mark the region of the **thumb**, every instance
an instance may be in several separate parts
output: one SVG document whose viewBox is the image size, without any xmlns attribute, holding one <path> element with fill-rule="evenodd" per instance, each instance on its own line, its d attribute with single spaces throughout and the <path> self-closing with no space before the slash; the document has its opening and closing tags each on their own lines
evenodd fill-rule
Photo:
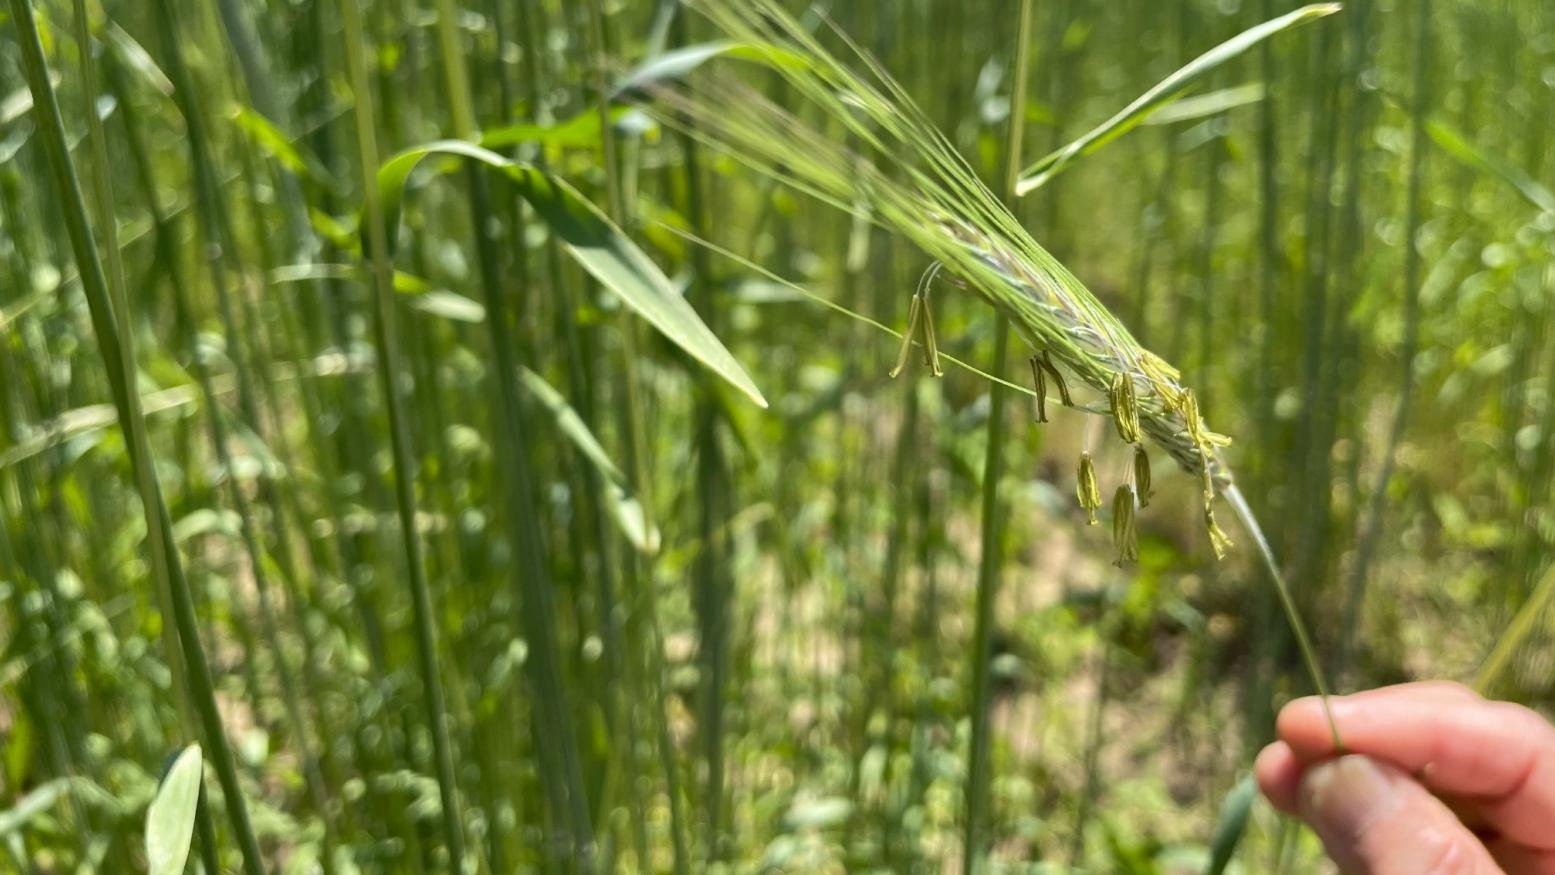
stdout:
<svg viewBox="0 0 1555 875">
<path fill-rule="evenodd" d="M 1300 790 L 1300 813 L 1320 837 L 1327 851 L 1346 875 L 1493 875 L 1501 872 L 1481 842 L 1465 828 L 1443 803 L 1398 769 L 1360 755 L 1350 755 L 1312 765 L 1302 776 Z"/>
</svg>

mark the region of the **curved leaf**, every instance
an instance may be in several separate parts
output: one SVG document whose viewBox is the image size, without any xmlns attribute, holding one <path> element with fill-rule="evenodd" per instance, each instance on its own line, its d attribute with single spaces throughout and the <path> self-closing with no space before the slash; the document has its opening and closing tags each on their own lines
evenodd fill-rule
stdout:
<svg viewBox="0 0 1555 875">
<path fill-rule="evenodd" d="M 706 62 L 718 58 L 727 58 L 758 61 L 770 65 L 804 65 L 808 62 L 802 55 L 771 45 L 726 40 L 693 45 L 669 51 L 650 58 L 629 72 L 617 82 L 611 94 L 613 100 L 627 99 L 640 96 L 659 83 L 683 78 Z"/>
<path fill-rule="evenodd" d="M 660 542 L 659 531 L 649 523 L 640 502 L 632 493 L 626 477 L 610 458 L 587 425 L 559 392 L 538 374 L 526 368 L 520 368 L 521 383 L 527 392 L 549 412 L 561 431 L 605 479 L 604 497 L 607 503 L 607 509 L 625 536 L 639 551 L 650 555 L 657 552 Z"/>
<path fill-rule="evenodd" d="M 181 875 L 189 853 L 203 775 L 203 760 L 201 746 L 192 743 L 182 751 L 164 777 L 154 799 L 148 808 L 145 840 L 149 875 Z"/>
<path fill-rule="evenodd" d="M 507 175 L 571 256 L 586 271 L 678 347 L 736 387 L 764 408 L 768 405 L 750 377 L 655 264 L 590 201 L 565 182 L 533 166 L 513 161 L 475 144 L 458 140 L 445 140 L 425 144 L 397 154 L 381 166 L 377 178 L 391 253 L 394 249 L 399 216 L 409 176 L 424 159 L 435 156 L 470 158 Z"/>
<path fill-rule="evenodd" d="M 1463 164 L 1499 178 L 1517 191 L 1528 202 L 1544 212 L 1555 213 L 1555 194 L 1527 172 L 1506 159 L 1482 148 L 1458 130 L 1441 119 L 1434 119 L 1426 123 L 1426 131 L 1441 149 Z"/>
<path fill-rule="evenodd" d="M 550 124 L 522 123 L 482 131 L 479 140 L 481 146 L 491 150 L 531 143 L 559 147 L 597 147 L 601 141 L 599 113 L 588 109 L 567 119 Z M 610 113 L 612 124 L 618 124 L 625 118 L 637 111 L 627 107 L 614 107 Z"/>
<path fill-rule="evenodd" d="M 1212 116 L 1265 100 L 1268 91 L 1262 82 L 1254 81 L 1204 94 L 1175 101 L 1149 116 L 1142 124 L 1153 126 L 1173 124 Z"/>
<path fill-rule="evenodd" d="M 1222 806 L 1210 849 L 1211 855 L 1209 863 L 1205 870 L 1205 875 L 1221 875 L 1226 869 L 1245 833 L 1251 807 L 1257 796 L 1257 786 L 1251 774 L 1241 780 L 1227 796 Z"/>
<path fill-rule="evenodd" d="M 0 811 L 0 837 L 7 836 L 23 828 L 34 818 L 51 808 L 57 800 L 70 791 L 71 778 L 56 778 L 39 785 L 20 798 L 12 808 Z"/>
<path fill-rule="evenodd" d="M 485 319 L 485 308 L 481 303 L 447 289 L 434 288 L 425 279 L 396 270 L 392 281 L 394 290 L 404 296 L 406 305 L 413 309 L 454 321 L 478 323 Z M 366 269 L 357 265 L 322 263 L 280 266 L 271 270 L 269 278 L 271 283 L 306 282 L 318 280 L 339 280 L 366 281 L 370 278 Z"/>
<path fill-rule="evenodd" d="M 425 292 L 406 299 L 407 306 L 422 312 L 449 320 L 470 323 L 479 323 L 485 320 L 486 313 L 484 305 L 472 299 L 451 291 L 438 289 Z"/>
<path fill-rule="evenodd" d="M 1016 194 L 1021 197 L 1038 188 L 1063 171 L 1075 159 L 1092 153 L 1136 126 L 1214 70 L 1272 36 L 1310 21 L 1336 13 L 1343 7 L 1338 3 L 1320 3 L 1306 6 L 1248 29 L 1199 56 L 1164 79 L 1103 123 L 1076 140 L 1051 153 L 1023 171 L 1016 185 Z"/>
</svg>

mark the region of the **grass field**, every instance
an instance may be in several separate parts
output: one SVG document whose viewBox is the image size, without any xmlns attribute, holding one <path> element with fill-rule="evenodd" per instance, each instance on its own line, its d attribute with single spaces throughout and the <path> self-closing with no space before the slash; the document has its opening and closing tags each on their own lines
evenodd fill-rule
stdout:
<svg viewBox="0 0 1555 875">
<path fill-rule="evenodd" d="M 1000 872 L 1324 872 L 1319 844 L 1256 797 L 1247 774 L 1281 704 L 1296 696 L 1444 676 L 1544 711 L 1555 709 L 1549 601 L 1555 575 L 1555 6 L 1538 0 L 1363 0 L 1306 6 L 1275 0 L 820 0 L 213 0 L 6 0 L 0 30 L 0 873 Z"/>
</svg>

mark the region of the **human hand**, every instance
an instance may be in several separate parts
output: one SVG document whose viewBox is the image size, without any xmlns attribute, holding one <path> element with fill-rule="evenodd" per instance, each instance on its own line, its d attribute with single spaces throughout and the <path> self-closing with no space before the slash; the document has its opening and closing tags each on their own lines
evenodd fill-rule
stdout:
<svg viewBox="0 0 1555 875">
<path fill-rule="evenodd" d="M 1387 687 L 1329 700 L 1345 749 L 1337 752 L 1318 698 L 1291 701 L 1277 717 L 1277 740 L 1259 753 L 1254 770 L 1261 790 L 1277 809 L 1302 818 L 1317 832 L 1329 854 L 1348 875 L 1494 875 L 1555 875 L 1555 727 L 1531 710 L 1511 703 L 1488 701 L 1461 684 L 1426 682 Z"/>
</svg>

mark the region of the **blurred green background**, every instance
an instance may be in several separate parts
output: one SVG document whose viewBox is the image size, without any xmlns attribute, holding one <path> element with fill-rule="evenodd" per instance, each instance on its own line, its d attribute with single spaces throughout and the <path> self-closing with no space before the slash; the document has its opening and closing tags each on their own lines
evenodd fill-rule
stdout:
<svg viewBox="0 0 1555 875">
<path fill-rule="evenodd" d="M 0 872 L 182 872 L 147 846 L 147 808 L 174 753 L 198 741 L 209 765 L 205 805 L 171 799 L 150 831 L 187 847 L 190 870 L 351 873 L 965 871 L 1175 873 L 1225 871 L 1323 871 L 1315 839 L 1279 819 L 1243 782 L 1280 704 L 1313 688 L 1247 533 L 1222 520 L 1238 546 L 1217 562 L 1202 528 L 1196 478 L 1157 458 L 1154 502 L 1139 514 L 1139 562 L 1117 567 L 1108 525 L 1089 528 L 1074 493 L 1081 449 L 1114 481 L 1128 460 L 1105 418 L 1053 406 L 1039 425 L 1024 395 L 990 405 L 990 381 L 955 367 L 937 379 L 916 359 L 893 381 L 899 341 L 760 272 L 901 332 L 926 256 L 880 229 L 751 171 L 730 151 L 692 141 L 650 94 L 615 87 L 643 67 L 664 80 L 737 78 L 837 136 L 776 77 L 701 47 L 723 36 L 678 0 L 9 0 L 0 38 Z M 1013 206 L 1018 219 L 1151 349 L 1183 370 L 1274 547 L 1331 686 L 1342 692 L 1423 677 L 1455 678 L 1549 712 L 1555 701 L 1546 583 L 1555 545 L 1555 5 L 1539 0 L 1350 0 L 1342 11 L 1248 43 Z M 1020 0 L 840 1 L 787 5 L 848 63 L 865 68 L 840 33 L 885 67 L 993 190 L 1003 192 L 1012 121 L 1023 127 L 1022 167 L 1078 138 L 1201 54 L 1297 7 L 1281 0 L 1042 0 L 1029 5 L 1027 77 L 1015 88 Z M 1024 354 L 996 361 L 994 313 L 943 279 L 933 297 L 939 347 L 970 364 L 1028 385 Z M 522 173 L 435 153 L 404 177 L 373 175 L 396 152 L 447 138 L 478 140 Z M 761 389 L 765 410 L 702 364 L 712 347 Z M 987 687 L 976 684 L 975 605 L 991 606 Z M 993 408 L 1003 476 L 984 483 Z M 1002 531 L 986 557 L 982 506 L 991 496 Z M 975 735 L 990 742 L 987 772 L 967 768 Z"/>
</svg>

